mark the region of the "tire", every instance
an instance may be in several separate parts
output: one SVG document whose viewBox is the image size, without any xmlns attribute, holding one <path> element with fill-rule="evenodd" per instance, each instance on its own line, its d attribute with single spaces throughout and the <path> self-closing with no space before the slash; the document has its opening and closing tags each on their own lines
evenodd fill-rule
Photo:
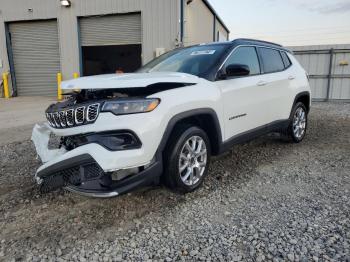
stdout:
<svg viewBox="0 0 350 262">
<path fill-rule="evenodd" d="M 164 169 L 163 180 L 166 186 L 171 189 L 183 193 L 191 192 L 199 188 L 208 172 L 211 154 L 210 142 L 206 133 L 198 127 L 189 125 L 180 125 L 172 134 L 169 143 L 165 150 L 164 159 L 165 168 Z"/>
<path fill-rule="evenodd" d="M 290 122 L 287 131 L 287 136 L 291 138 L 292 142 L 296 143 L 300 143 L 304 138 L 306 134 L 307 127 L 308 115 L 307 110 L 304 104 L 300 102 L 299 102 L 294 105 L 290 119 Z"/>
</svg>

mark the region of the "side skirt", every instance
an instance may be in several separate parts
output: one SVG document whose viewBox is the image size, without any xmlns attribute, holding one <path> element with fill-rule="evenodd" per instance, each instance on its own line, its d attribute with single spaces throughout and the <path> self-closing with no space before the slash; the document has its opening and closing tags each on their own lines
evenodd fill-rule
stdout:
<svg viewBox="0 0 350 262">
<path fill-rule="evenodd" d="M 289 123 L 289 119 L 285 120 L 281 120 L 275 121 L 266 125 L 261 126 L 248 131 L 244 132 L 233 137 L 222 143 L 220 147 L 219 154 L 221 154 L 229 150 L 235 145 L 244 143 L 252 140 L 263 135 L 273 132 L 279 131 L 284 129 L 288 127 Z"/>
</svg>

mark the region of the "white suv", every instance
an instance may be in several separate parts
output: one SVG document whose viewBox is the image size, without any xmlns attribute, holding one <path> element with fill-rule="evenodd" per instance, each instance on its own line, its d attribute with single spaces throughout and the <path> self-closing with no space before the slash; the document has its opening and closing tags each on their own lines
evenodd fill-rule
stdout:
<svg viewBox="0 0 350 262">
<path fill-rule="evenodd" d="M 238 39 L 231 42 L 204 44 L 174 50 L 155 59 L 134 74 L 116 74 L 85 77 L 68 81 L 62 83 L 62 90 L 71 96 L 65 101 L 51 105 L 46 111 L 48 122 L 34 127 L 32 136 L 37 152 L 44 164 L 37 170 L 36 179 L 44 192 L 50 191 L 63 187 L 71 191 L 94 197 L 109 197 L 128 192 L 137 187 L 163 182 L 170 188 L 183 192 L 189 192 L 199 187 L 207 174 L 211 155 L 217 155 L 237 144 L 270 132 L 280 132 L 290 137 L 292 141 L 297 143 L 304 139 L 307 126 L 307 118 L 310 107 L 310 89 L 307 75 L 290 51 L 279 45 L 263 41 L 244 39 Z M 52 134 L 60 139 L 58 145 L 52 149 Z"/>
</svg>

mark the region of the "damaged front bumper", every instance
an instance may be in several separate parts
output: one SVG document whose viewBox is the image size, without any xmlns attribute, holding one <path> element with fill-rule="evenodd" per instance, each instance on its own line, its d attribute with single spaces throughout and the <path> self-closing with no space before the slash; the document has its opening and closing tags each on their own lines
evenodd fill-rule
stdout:
<svg viewBox="0 0 350 262">
<path fill-rule="evenodd" d="M 130 163 L 131 154 L 137 158 L 139 154 L 142 154 L 142 149 L 121 151 L 117 152 L 110 151 L 97 144 L 93 143 L 81 146 L 75 149 L 68 151 L 63 148 L 55 149 L 50 150 L 48 146 L 50 138 L 51 130 L 46 124 L 41 125 L 36 125 L 33 130 L 32 139 L 38 154 L 44 164 L 38 170 L 35 176 L 36 180 L 40 186 L 42 192 L 49 192 L 61 188 L 65 188 L 70 191 L 87 196 L 96 197 L 111 197 L 126 193 L 138 187 L 145 186 L 158 181 L 162 171 L 162 164 L 161 157 L 155 157 L 150 163 L 141 163 L 136 166 L 127 165 Z M 124 163 L 123 167 L 120 163 Z M 120 162 L 118 161 L 118 155 Z"/>
</svg>

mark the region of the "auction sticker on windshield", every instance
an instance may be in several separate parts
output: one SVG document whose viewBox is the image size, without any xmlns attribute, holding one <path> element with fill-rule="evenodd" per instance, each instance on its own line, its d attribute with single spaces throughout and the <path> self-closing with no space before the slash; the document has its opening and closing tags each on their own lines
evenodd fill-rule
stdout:
<svg viewBox="0 0 350 262">
<path fill-rule="evenodd" d="M 197 55 L 212 55 L 217 51 L 215 50 L 203 50 L 199 51 L 193 51 L 191 54 L 192 56 Z"/>
</svg>

